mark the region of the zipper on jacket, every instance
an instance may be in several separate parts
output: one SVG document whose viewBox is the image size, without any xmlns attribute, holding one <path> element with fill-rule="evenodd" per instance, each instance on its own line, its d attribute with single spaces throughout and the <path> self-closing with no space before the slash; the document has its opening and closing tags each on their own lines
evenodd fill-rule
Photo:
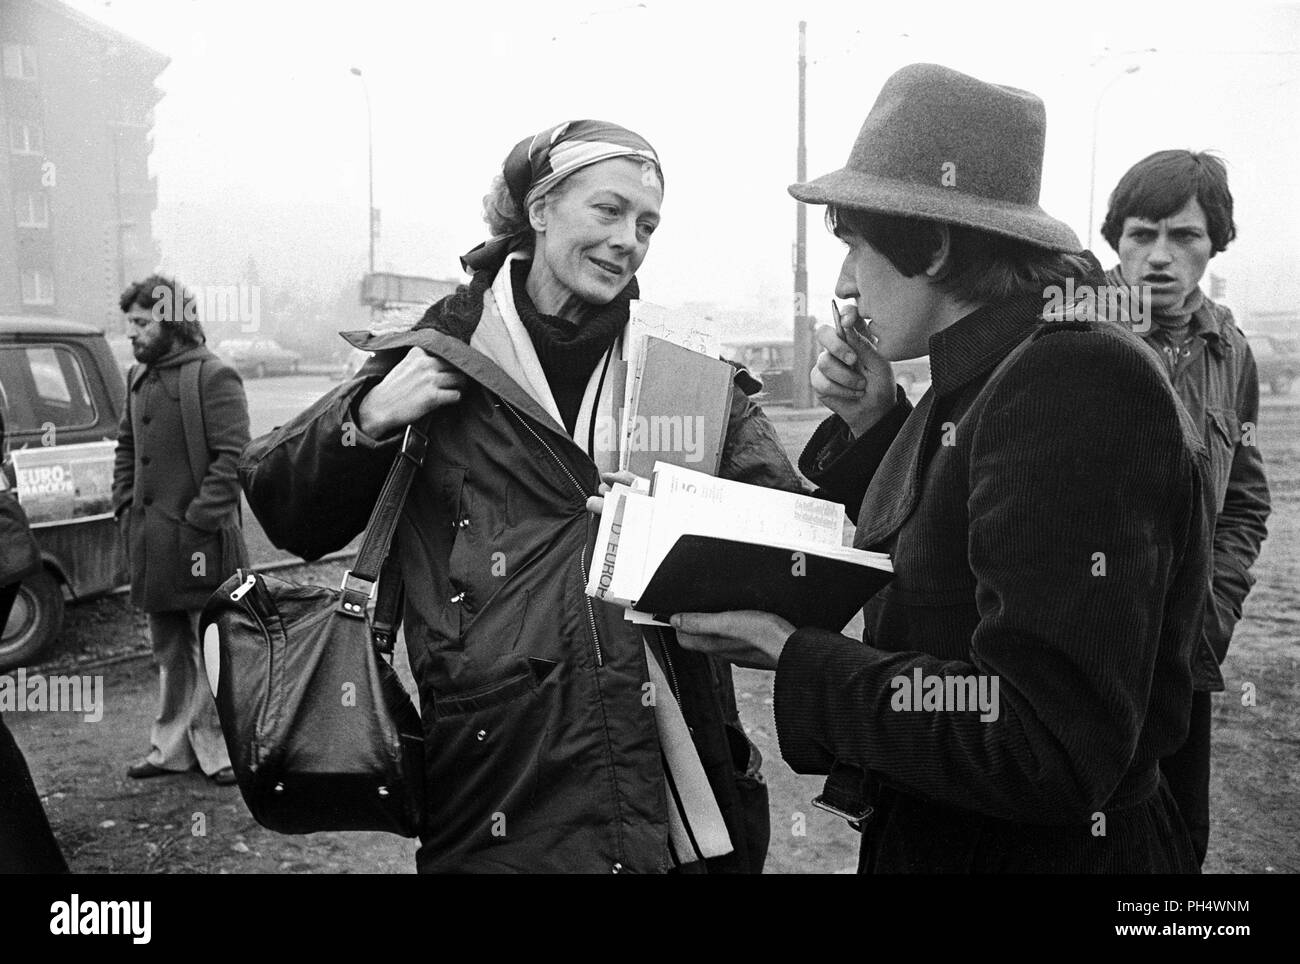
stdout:
<svg viewBox="0 0 1300 964">
<path fill-rule="evenodd" d="M 542 446 L 561 469 L 584 501 L 589 495 L 550 446 L 509 402 L 503 400 L 503 404 Z M 579 555 L 580 568 L 583 582 L 583 589 L 582 593 L 594 645 L 596 663 L 598 667 L 603 666 L 603 655 L 591 601 L 585 590 L 589 578 L 585 555 L 585 538 L 584 546 Z"/>
<path fill-rule="evenodd" d="M 231 592 L 229 597 L 231 601 L 238 601 L 256 584 L 256 576 L 250 573 L 239 586 Z"/>
<path fill-rule="evenodd" d="M 675 699 L 680 703 L 680 688 L 669 650 L 669 646 L 664 631 L 660 628 L 656 628 L 662 654 L 664 658 L 664 667 L 668 679 L 670 690 Z"/>
</svg>

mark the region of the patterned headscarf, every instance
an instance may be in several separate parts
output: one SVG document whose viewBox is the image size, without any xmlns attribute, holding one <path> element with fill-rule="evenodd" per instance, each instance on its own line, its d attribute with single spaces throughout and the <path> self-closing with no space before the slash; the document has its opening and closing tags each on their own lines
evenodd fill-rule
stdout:
<svg viewBox="0 0 1300 964">
<path fill-rule="evenodd" d="M 511 197 L 522 211 L 570 175 L 583 168 L 610 159 L 623 157 L 638 158 L 653 165 L 662 185 L 663 173 L 657 154 L 648 142 L 634 132 L 615 124 L 594 120 L 575 120 L 562 123 L 521 141 L 513 148 L 503 164 L 503 175 Z M 532 236 L 530 227 L 513 234 L 492 238 L 463 255 L 460 262 L 469 271 L 498 266 L 508 252 L 515 249 Z"/>
</svg>

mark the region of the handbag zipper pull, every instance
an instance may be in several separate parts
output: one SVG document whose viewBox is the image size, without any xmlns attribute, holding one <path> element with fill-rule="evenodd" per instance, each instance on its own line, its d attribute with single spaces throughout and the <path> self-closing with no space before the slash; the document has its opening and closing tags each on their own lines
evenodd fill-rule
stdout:
<svg viewBox="0 0 1300 964">
<path fill-rule="evenodd" d="M 252 588 L 256 581 L 256 576 L 250 573 L 239 586 L 230 593 L 230 597 L 231 601 L 238 601 Z"/>
</svg>

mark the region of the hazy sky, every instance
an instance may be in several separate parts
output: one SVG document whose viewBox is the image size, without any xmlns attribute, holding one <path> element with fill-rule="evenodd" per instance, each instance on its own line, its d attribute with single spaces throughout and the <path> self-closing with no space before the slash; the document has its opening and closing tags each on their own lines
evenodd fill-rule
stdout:
<svg viewBox="0 0 1300 964">
<path fill-rule="evenodd" d="M 481 198 L 509 148 L 525 135 L 569 117 L 598 117 L 633 127 L 656 145 L 666 169 L 665 217 L 640 274 L 645 298 L 667 304 L 704 300 L 763 308 L 780 324 L 789 316 L 795 203 L 785 191 L 795 172 L 797 22 L 808 20 L 808 160 L 810 177 L 839 168 L 884 79 L 905 62 L 931 61 L 1040 94 L 1047 104 L 1048 132 L 1042 206 L 1085 236 L 1093 117 L 1100 92 L 1096 225 L 1111 187 L 1129 165 L 1154 150 L 1177 147 L 1218 149 L 1228 159 L 1240 240 L 1210 266 L 1229 281 L 1229 302 L 1242 311 L 1300 309 L 1300 189 L 1294 172 L 1300 156 L 1300 7 L 1239 3 L 1197 4 L 809 3 L 616 2 L 299 3 L 282 0 L 74 0 L 74 6 L 171 56 L 154 129 L 160 196 L 155 225 L 167 265 L 195 283 L 233 282 L 246 255 L 255 255 L 265 282 L 330 289 L 358 280 L 366 261 L 366 110 L 361 83 L 348 68 L 364 69 L 374 112 L 375 192 L 382 219 L 379 268 L 445 277 L 458 274 L 457 255 L 482 239 Z M 842 253 L 814 208 L 810 210 L 810 278 L 814 313 L 830 295 Z M 1097 235 L 1091 244 L 1105 265 L 1115 258 Z"/>
</svg>

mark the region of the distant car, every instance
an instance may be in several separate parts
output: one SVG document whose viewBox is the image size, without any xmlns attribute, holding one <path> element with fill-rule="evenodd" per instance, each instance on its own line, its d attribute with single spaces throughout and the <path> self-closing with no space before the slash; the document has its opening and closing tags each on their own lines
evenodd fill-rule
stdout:
<svg viewBox="0 0 1300 964">
<path fill-rule="evenodd" d="M 373 356 L 373 352 L 369 352 L 354 347 L 349 352 L 344 367 L 342 378 L 346 381 L 355 377 L 362 366 Z"/>
<path fill-rule="evenodd" d="M 229 339 L 218 343 L 215 353 L 242 374 L 262 379 L 270 375 L 297 374 L 301 358 L 301 354 L 284 348 L 272 339 Z"/>
<path fill-rule="evenodd" d="M 1289 394 L 1294 380 L 1300 373 L 1300 354 L 1294 341 L 1261 334 L 1249 334 L 1248 341 L 1257 365 L 1260 384 L 1269 384 L 1270 391 L 1275 395 Z"/>
<path fill-rule="evenodd" d="M 791 403 L 793 399 L 793 380 L 794 346 L 792 340 L 772 339 L 758 339 L 742 342 L 730 343 L 721 345 L 723 357 L 738 362 L 763 383 L 763 390 L 756 398 L 766 403 Z"/>
<path fill-rule="evenodd" d="M 916 384 L 929 382 L 931 378 L 928 356 L 923 356 L 919 358 L 891 363 L 895 377 L 896 382 L 903 387 L 905 391 L 910 393 Z"/>
<path fill-rule="evenodd" d="M 724 357 L 737 361 L 763 382 L 764 390 L 758 397 L 762 402 L 789 403 L 793 400 L 794 374 L 794 346 L 792 340 L 760 339 L 743 342 L 728 343 L 722 346 Z M 930 382 L 928 355 L 921 358 L 893 363 L 895 379 L 908 393 L 916 384 Z"/>
<path fill-rule="evenodd" d="M 118 425 L 125 399 L 125 382 L 119 365 L 98 327 L 50 317 L 0 316 L 0 404 L 4 410 L 7 452 L 0 467 L 0 486 L 14 489 L 30 523 L 44 563 L 42 571 L 22 581 L 12 610 L 0 636 L 0 671 L 34 662 L 60 634 L 66 594 L 73 600 L 95 598 L 125 583 L 127 578 L 118 527 L 112 512 L 111 488 Z"/>
</svg>

